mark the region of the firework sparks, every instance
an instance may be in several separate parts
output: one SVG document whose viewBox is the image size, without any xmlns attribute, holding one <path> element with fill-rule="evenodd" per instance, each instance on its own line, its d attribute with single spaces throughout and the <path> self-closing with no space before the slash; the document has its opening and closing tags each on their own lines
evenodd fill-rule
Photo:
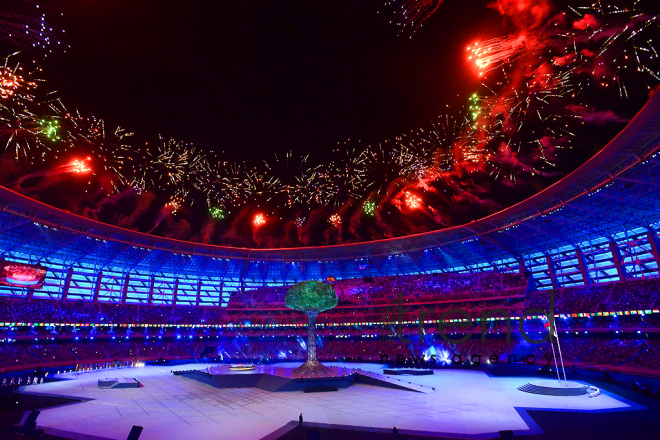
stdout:
<svg viewBox="0 0 660 440">
<path fill-rule="evenodd" d="M 253 226 L 256 230 L 257 229 L 264 225 L 266 222 L 265 216 L 263 214 L 259 213 L 254 216 L 253 221 Z"/>
<path fill-rule="evenodd" d="M 338 228 L 341 226 L 342 222 L 341 216 L 337 214 L 333 214 L 329 217 L 328 221 L 335 227 Z"/>
<path fill-rule="evenodd" d="M 373 201 L 365 201 L 363 205 L 363 210 L 365 214 L 371 216 L 375 215 L 376 205 L 377 204 Z"/>
<path fill-rule="evenodd" d="M 438 9 L 442 3 L 442 0 L 389 0 L 385 3 L 385 7 L 391 7 L 395 9 L 395 13 L 392 22 L 401 27 L 401 32 L 411 29 L 414 34 Z"/>
<path fill-rule="evenodd" d="M 414 194 L 413 194 L 408 191 L 406 191 L 404 195 L 405 195 L 405 202 L 406 206 L 410 209 L 418 209 L 422 208 L 423 204 L 423 203 L 422 199 Z"/>
<path fill-rule="evenodd" d="M 61 169 L 63 173 L 72 173 L 83 174 L 91 172 L 91 169 L 88 164 L 92 157 L 87 158 L 82 160 L 76 159 L 73 160 Z"/>
<path fill-rule="evenodd" d="M 9 41 L 23 50 L 38 51 L 46 57 L 56 49 L 61 49 L 65 52 L 69 46 L 62 44 L 57 35 L 65 33 L 64 29 L 57 29 L 48 22 L 39 4 L 31 0 L 4 0 L 0 17 L 0 40 Z"/>
<path fill-rule="evenodd" d="M 523 34 L 518 36 L 508 36 L 499 38 L 495 38 L 481 42 L 476 42 L 466 49 L 469 53 L 468 60 L 472 60 L 477 69 L 479 77 L 485 73 L 499 67 L 503 64 L 512 62 L 525 46 L 527 39 Z"/>
<path fill-rule="evenodd" d="M 67 113 L 63 120 L 67 127 L 67 143 L 69 149 L 78 150 L 83 150 L 93 155 L 101 168 L 113 177 L 112 185 L 116 191 L 120 192 L 120 185 L 132 186 L 131 182 L 139 181 L 144 188 L 144 178 L 137 179 L 140 167 L 136 152 L 127 141 L 134 135 L 118 126 L 113 130 L 106 130 L 104 120 L 93 117 L 83 117 L 78 113 L 71 115 Z"/>
<path fill-rule="evenodd" d="M 224 210 L 218 207 L 212 207 L 209 209 L 209 213 L 212 218 L 216 220 L 221 220 L 225 218 L 226 214 Z"/>
<path fill-rule="evenodd" d="M 43 91 L 34 73 L 6 61 L 0 68 L 0 139 L 15 158 L 30 166 L 39 157 L 46 163 L 61 163 L 61 152 L 67 151 L 67 157 L 93 157 L 94 173 L 87 159 L 30 174 L 21 179 L 62 173 L 104 175 L 104 189 L 113 186 L 118 192 L 129 186 L 151 191 L 163 201 L 178 195 L 162 208 L 165 215 L 155 223 L 195 200 L 207 202 L 209 218 L 223 219 L 240 206 L 250 205 L 291 221 L 301 229 L 307 220 L 300 212 L 311 212 L 317 207 L 348 206 L 341 214 L 355 224 L 360 208 L 365 216 L 376 216 L 381 227 L 398 226 L 386 224 L 386 203 L 431 215 L 467 177 L 482 183 L 486 178 L 512 184 L 531 175 L 547 176 L 560 159 L 561 149 L 568 149 L 580 132 L 574 128 L 597 121 L 600 113 L 610 115 L 610 121 L 622 122 L 618 114 L 591 111 L 593 91 L 637 97 L 660 81 L 660 57 L 655 46 L 660 28 L 660 12 L 657 0 L 623 0 L 577 4 L 565 11 L 554 5 L 546 9 L 534 9 L 532 2 L 493 1 L 491 6 L 504 16 L 507 36 L 480 41 L 467 48 L 468 63 L 482 79 L 483 90 L 468 97 L 461 109 L 441 116 L 429 126 L 369 145 L 349 141 L 338 144 L 330 161 L 319 164 L 307 156 L 298 157 L 291 152 L 257 163 L 227 161 L 187 143 L 164 138 L 142 149 L 129 144 L 132 134 L 120 128 L 106 130 L 104 120 L 73 115 Z M 397 23 L 404 29 L 415 30 L 440 7 L 442 1 L 394 0 L 386 4 L 397 9 Z M 263 213 L 253 219 L 254 232 L 267 221 Z M 336 227 L 341 226 L 341 217 L 335 213 L 327 220 Z M 308 214 L 310 220 L 326 222 L 324 215 Z M 422 189 L 428 192 L 424 200 L 413 192 Z"/>
</svg>

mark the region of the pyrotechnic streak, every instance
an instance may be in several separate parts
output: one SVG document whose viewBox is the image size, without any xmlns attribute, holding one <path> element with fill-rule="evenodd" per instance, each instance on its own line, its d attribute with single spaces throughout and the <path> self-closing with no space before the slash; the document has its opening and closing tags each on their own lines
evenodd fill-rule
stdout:
<svg viewBox="0 0 660 440">
<path fill-rule="evenodd" d="M 478 181 L 471 187 L 477 187 L 487 179 L 502 179 L 507 184 L 530 175 L 543 175 L 556 166 L 561 150 L 570 147 L 579 126 L 604 120 L 589 101 L 595 93 L 617 92 L 623 98 L 640 96 L 660 81 L 660 58 L 655 43 L 660 32 L 660 2 L 649 0 L 617 0 L 576 5 L 567 13 L 555 7 L 534 8 L 534 2 L 494 1 L 493 5 L 505 18 L 506 36 L 478 42 L 468 48 L 468 64 L 476 68 L 485 87 L 467 98 L 462 109 L 442 115 L 430 125 L 372 145 L 349 141 L 337 144 L 330 159 L 320 164 L 308 156 L 299 157 L 290 152 L 258 163 L 226 161 L 190 144 L 164 138 L 143 148 L 129 145 L 132 134 L 120 128 L 106 130 L 104 120 L 71 115 L 59 102 L 42 94 L 36 74 L 6 60 L 0 70 L 0 140 L 15 158 L 30 163 L 38 159 L 61 164 L 61 149 L 66 145 L 67 157 L 91 155 L 96 173 L 115 176 L 110 181 L 118 192 L 124 185 L 149 190 L 170 198 L 154 228 L 169 214 L 198 198 L 206 201 L 210 218 L 229 217 L 229 211 L 245 205 L 274 210 L 267 212 L 292 219 L 293 213 L 310 212 L 316 207 L 347 206 L 352 225 L 360 219 L 355 215 L 361 208 L 365 215 L 375 215 L 379 226 L 389 228 L 384 219 L 388 209 L 375 209 L 388 203 L 429 213 L 447 203 L 466 181 Z M 386 3 L 397 8 L 397 22 L 403 29 L 415 30 L 441 5 L 441 1 L 399 0 Z M 23 179 L 60 173 L 90 173 L 88 161 L 77 167 L 69 164 L 26 175 Z M 254 230 L 267 222 L 263 213 L 253 218 Z M 622 118 L 611 112 L 599 112 L 619 123 Z M 297 214 L 295 225 L 301 229 L 307 219 Z M 423 201 L 416 193 L 420 188 L 430 193 Z M 325 221 L 323 216 L 309 214 L 310 219 Z M 288 209 L 287 213 L 275 213 L 275 209 Z"/>
<path fill-rule="evenodd" d="M 148 232 L 149 233 L 153 232 L 162 222 L 166 218 L 171 215 L 176 214 L 181 208 L 188 194 L 184 191 L 182 191 L 171 197 L 167 203 L 165 203 L 161 209 L 160 209 L 153 226 Z"/>
<path fill-rule="evenodd" d="M 482 42 L 476 42 L 467 48 L 469 53 L 468 60 L 472 60 L 476 67 L 480 76 L 487 72 L 497 68 L 506 63 L 512 62 L 520 52 L 524 49 L 527 42 L 525 35 L 519 35 L 517 36 L 508 36 L 490 39 Z"/>
<path fill-rule="evenodd" d="M 90 159 L 89 157 L 85 159 L 74 159 L 67 163 L 51 169 L 38 171 L 22 176 L 16 183 L 19 188 L 25 180 L 37 177 L 47 177 L 62 174 L 89 174 L 92 170 L 89 164 Z"/>
<path fill-rule="evenodd" d="M 15 55 L 4 57 L 3 63 L 0 67 L 0 142 L 5 142 L 5 150 L 13 150 L 15 159 L 31 163 L 38 159 L 46 162 L 46 153 L 52 150 L 52 142 L 45 142 L 49 140 L 57 140 L 56 131 L 57 122 L 51 117 L 38 117 L 38 112 L 43 111 L 43 107 L 48 107 L 48 101 L 43 102 L 36 95 L 38 83 L 42 81 L 36 78 L 42 69 L 35 69 L 27 73 L 19 63 L 10 64 L 10 58 Z"/>
<path fill-rule="evenodd" d="M 179 209 L 180 209 L 181 205 L 181 201 L 176 199 L 173 199 L 164 205 L 164 208 L 170 212 L 170 214 L 176 214 Z"/>
<path fill-rule="evenodd" d="M 57 29 L 47 21 L 42 7 L 37 3 L 31 0 L 3 0 L 2 9 L 0 16 L 0 40 L 9 41 L 21 49 L 37 51 L 44 54 L 44 58 L 55 50 L 65 50 L 70 46 L 62 44 L 57 35 L 65 33 L 63 29 Z"/>
<path fill-rule="evenodd" d="M 105 126 L 105 121 L 94 116 L 85 118 L 78 113 L 72 115 L 67 112 L 63 120 L 68 127 L 68 137 L 67 142 L 70 149 L 86 151 L 95 157 L 95 161 L 107 172 L 117 178 L 113 182 L 114 189 L 119 192 L 122 185 L 132 186 L 131 182 L 140 181 L 144 189 L 144 179 L 140 179 L 136 176 L 143 171 L 137 153 L 127 141 L 135 134 L 119 127 L 108 131 Z"/>
<path fill-rule="evenodd" d="M 395 13 L 392 22 L 401 27 L 401 33 L 412 28 L 412 33 L 416 32 L 438 9 L 442 3 L 442 0 L 387 0 L 384 7 L 391 7 L 395 9 Z"/>
<path fill-rule="evenodd" d="M 226 214 L 224 210 L 218 207 L 212 207 L 209 209 L 209 213 L 212 218 L 217 220 L 221 220 L 225 218 Z"/>
<path fill-rule="evenodd" d="M 260 214 L 256 214 L 253 219 L 253 227 L 255 228 L 259 228 L 265 224 L 266 222 L 264 215 L 259 213 Z"/>
<path fill-rule="evenodd" d="M 365 201 L 363 205 L 363 210 L 366 215 L 373 216 L 375 213 L 376 207 L 376 203 L 372 201 Z"/>
<path fill-rule="evenodd" d="M 413 194 L 406 190 L 405 195 L 405 200 L 406 206 L 410 209 L 418 209 L 422 207 L 423 202 L 421 198 Z"/>
<path fill-rule="evenodd" d="M 91 160 L 89 156 L 87 159 L 81 160 L 76 159 L 72 161 L 64 167 L 63 167 L 61 172 L 66 173 L 73 173 L 82 174 L 91 172 L 91 168 L 89 167 L 87 162 Z"/>
<path fill-rule="evenodd" d="M 335 227 L 340 227 L 342 223 L 342 220 L 339 214 L 333 214 L 329 217 L 328 221 Z"/>
</svg>

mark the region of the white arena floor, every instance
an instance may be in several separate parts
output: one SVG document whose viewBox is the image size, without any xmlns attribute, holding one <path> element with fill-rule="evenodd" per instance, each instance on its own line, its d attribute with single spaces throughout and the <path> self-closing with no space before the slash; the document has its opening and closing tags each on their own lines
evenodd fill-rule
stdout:
<svg viewBox="0 0 660 440">
<path fill-rule="evenodd" d="M 524 410 L 529 408 L 569 411 L 616 411 L 642 408 L 625 400 L 606 393 L 594 398 L 583 396 L 562 397 L 527 394 L 516 389 L 535 378 L 516 377 L 506 378 L 492 377 L 481 371 L 455 370 L 439 370 L 432 376 L 402 376 L 405 381 L 435 387 L 436 391 L 427 394 L 356 384 L 347 389 L 325 393 L 282 392 L 274 393 L 254 388 L 236 389 L 219 389 L 188 378 L 172 375 L 171 370 L 203 369 L 211 364 L 189 364 L 174 366 L 155 366 L 63 374 L 57 376 L 68 380 L 24 387 L 24 392 L 91 399 L 85 402 L 44 409 L 38 417 L 37 425 L 51 434 L 69 438 L 125 439 L 133 425 L 144 426 L 140 440 L 167 439 L 260 439 L 296 420 L 302 411 L 305 422 L 375 428 L 390 432 L 394 425 L 401 431 L 466 438 L 492 438 L 501 430 L 513 430 L 516 435 L 541 432 Z M 96 380 L 109 377 L 137 378 L 144 386 L 132 389 L 99 389 Z M 383 365 L 335 363 L 331 365 L 381 372 Z M 299 365 L 283 363 L 277 365 L 287 367 Z"/>
</svg>

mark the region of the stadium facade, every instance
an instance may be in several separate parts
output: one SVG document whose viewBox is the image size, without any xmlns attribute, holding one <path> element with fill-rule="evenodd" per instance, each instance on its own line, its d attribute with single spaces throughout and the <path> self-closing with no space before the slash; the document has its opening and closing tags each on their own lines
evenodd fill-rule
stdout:
<svg viewBox="0 0 660 440">
<path fill-rule="evenodd" d="M 0 249 L 2 258 L 7 261 L 41 265 L 47 269 L 44 285 L 39 289 L 0 287 L 0 295 L 123 303 L 204 305 L 225 306 L 233 292 L 267 286 L 289 285 L 302 280 L 334 278 L 341 279 L 441 272 L 467 272 L 490 271 L 531 273 L 537 290 L 615 281 L 660 275 L 660 240 L 657 236 L 660 225 L 660 155 L 660 93 L 655 93 L 646 105 L 617 137 L 586 163 L 562 180 L 524 201 L 485 218 L 460 226 L 422 234 L 384 240 L 335 246 L 271 249 L 249 249 L 207 245 L 157 237 L 103 224 L 46 205 L 0 187 Z"/>
</svg>

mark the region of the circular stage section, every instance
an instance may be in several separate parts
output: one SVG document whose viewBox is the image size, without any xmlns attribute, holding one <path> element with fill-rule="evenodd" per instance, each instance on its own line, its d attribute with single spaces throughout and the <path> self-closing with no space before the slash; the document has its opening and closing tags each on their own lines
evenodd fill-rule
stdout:
<svg viewBox="0 0 660 440">
<path fill-rule="evenodd" d="M 229 369 L 233 371 L 247 371 L 254 370 L 255 366 L 252 364 L 231 364 Z"/>
<path fill-rule="evenodd" d="M 570 381 L 562 381 L 546 379 L 544 380 L 535 380 L 520 387 L 518 387 L 518 390 L 529 393 L 553 396 L 577 396 L 589 394 L 588 386 L 578 382 Z"/>
</svg>

